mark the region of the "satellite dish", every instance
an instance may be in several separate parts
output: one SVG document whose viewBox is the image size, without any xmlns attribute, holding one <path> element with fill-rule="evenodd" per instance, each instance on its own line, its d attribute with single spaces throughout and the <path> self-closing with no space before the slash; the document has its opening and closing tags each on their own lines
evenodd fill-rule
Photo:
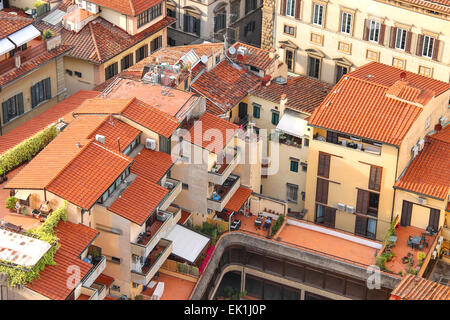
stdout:
<svg viewBox="0 0 450 320">
<path fill-rule="evenodd" d="M 201 62 L 204 64 L 207 64 L 208 60 L 208 57 L 205 55 L 204 54 L 201 58 Z"/>
<path fill-rule="evenodd" d="M 235 47 L 230 47 L 228 50 L 231 55 L 233 55 L 237 52 L 236 51 Z"/>
</svg>

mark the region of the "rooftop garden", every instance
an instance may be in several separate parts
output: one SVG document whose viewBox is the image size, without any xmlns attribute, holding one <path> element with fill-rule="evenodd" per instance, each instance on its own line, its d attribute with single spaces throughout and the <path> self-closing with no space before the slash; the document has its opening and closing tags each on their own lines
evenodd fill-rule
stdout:
<svg viewBox="0 0 450 320">
<path fill-rule="evenodd" d="M 0 261 L 0 274 L 3 273 L 7 275 L 8 286 L 15 287 L 30 283 L 34 280 L 39 277 L 39 273 L 48 265 L 55 265 L 54 256 L 60 246 L 58 243 L 58 239 L 54 233 L 54 228 L 56 227 L 60 220 L 67 221 L 67 202 L 65 202 L 63 206 L 54 211 L 40 227 L 28 230 L 24 235 L 32 237 L 49 243 L 51 247 L 32 268 L 28 268 L 5 261 Z"/>
</svg>

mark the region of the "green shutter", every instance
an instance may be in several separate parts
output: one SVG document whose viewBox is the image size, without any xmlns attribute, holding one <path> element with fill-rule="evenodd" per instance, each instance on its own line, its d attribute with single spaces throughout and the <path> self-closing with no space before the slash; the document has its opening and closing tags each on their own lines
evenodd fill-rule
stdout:
<svg viewBox="0 0 450 320">
<path fill-rule="evenodd" d="M 50 78 L 48 78 L 44 80 L 45 94 L 46 100 L 52 98 L 51 91 L 51 82 Z"/>
<path fill-rule="evenodd" d="M 32 108 L 33 108 L 37 105 L 36 92 L 36 85 L 33 85 L 31 88 L 31 92 L 32 104 Z"/>
<path fill-rule="evenodd" d="M 23 95 L 22 93 L 21 93 L 17 95 L 18 111 L 19 115 L 23 114 L 24 112 Z"/>
<path fill-rule="evenodd" d="M 255 105 L 254 104 L 253 111 L 253 115 L 254 117 L 259 119 L 260 117 L 260 107 Z"/>
<path fill-rule="evenodd" d="M 9 120 L 8 117 L 7 102 L 3 102 L 2 104 L 3 116 L 3 122 L 5 125 L 8 121 Z"/>
</svg>

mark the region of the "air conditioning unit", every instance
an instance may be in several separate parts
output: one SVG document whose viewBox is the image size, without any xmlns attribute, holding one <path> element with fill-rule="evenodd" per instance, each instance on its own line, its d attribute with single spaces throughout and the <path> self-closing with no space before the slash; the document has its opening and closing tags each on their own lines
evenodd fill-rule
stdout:
<svg viewBox="0 0 450 320">
<path fill-rule="evenodd" d="M 247 54 L 248 50 L 246 47 L 242 46 L 240 46 L 237 50 L 237 54 L 240 55 L 245 56 Z"/>
<path fill-rule="evenodd" d="M 174 185 L 173 183 L 166 181 L 164 184 L 164 188 L 172 189 Z"/>
<path fill-rule="evenodd" d="M 87 10 L 92 13 L 95 14 L 97 14 L 99 12 L 99 8 L 98 5 L 97 5 L 93 3 L 89 3 L 88 1 L 87 6 Z"/>
<path fill-rule="evenodd" d="M 418 197 L 418 203 L 424 205 L 426 205 L 427 201 L 426 198 L 420 197 Z"/>
<path fill-rule="evenodd" d="M 414 158 L 416 157 L 418 153 L 418 149 L 419 149 L 417 145 L 414 145 L 411 150 L 412 157 Z"/>
<path fill-rule="evenodd" d="M 354 214 L 355 212 L 355 210 L 353 206 L 346 205 L 348 206 L 346 206 L 346 210 L 349 214 L 350 213 Z"/>
<path fill-rule="evenodd" d="M 440 236 L 437 242 L 439 246 L 441 246 L 443 241 L 443 236 Z"/>
<path fill-rule="evenodd" d="M 338 203 L 338 210 L 341 211 L 345 211 L 346 207 L 346 205 L 342 203 Z"/>
<path fill-rule="evenodd" d="M 447 118 L 444 116 L 443 116 L 439 118 L 439 124 L 443 126 L 444 126 L 447 121 Z"/>
<path fill-rule="evenodd" d="M 145 147 L 150 150 L 156 150 L 156 141 L 153 139 L 147 138 L 145 143 Z"/>
<path fill-rule="evenodd" d="M 99 142 L 103 144 L 105 144 L 105 136 L 97 134 L 95 137 L 95 139 Z"/>
<path fill-rule="evenodd" d="M 417 144 L 419 149 L 420 152 L 422 149 L 423 149 L 425 141 L 424 139 L 420 139 Z"/>
</svg>

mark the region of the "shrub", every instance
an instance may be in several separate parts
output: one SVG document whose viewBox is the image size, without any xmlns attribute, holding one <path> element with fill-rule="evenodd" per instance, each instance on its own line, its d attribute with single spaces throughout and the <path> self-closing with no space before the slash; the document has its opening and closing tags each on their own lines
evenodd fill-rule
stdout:
<svg viewBox="0 0 450 320">
<path fill-rule="evenodd" d="M 419 252 L 417 253 L 417 257 L 419 261 L 419 262 L 425 259 L 426 255 L 424 252 Z"/>
<path fill-rule="evenodd" d="M 0 174 L 1 176 L 5 170 L 7 172 L 21 164 L 32 159 L 36 154 L 46 146 L 55 138 L 57 134 L 56 125 L 52 125 L 42 130 L 30 138 L 24 141 L 12 148 L 8 150 L 0 156 Z"/>
<path fill-rule="evenodd" d="M 382 271 L 386 270 L 386 256 L 384 256 L 383 254 L 377 257 L 376 258 L 376 266 L 378 266 Z"/>
<path fill-rule="evenodd" d="M 272 236 L 274 236 L 277 232 L 279 228 L 280 228 L 284 221 L 285 216 L 283 215 L 285 214 L 281 214 L 272 227 Z"/>
<path fill-rule="evenodd" d="M 44 31 L 42 37 L 43 35 L 43 38 L 44 40 L 52 38 L 54 34 L 53 33 L 51 30 L 48 29 Z"/>
<path fill-rule="evenodd" d="M 10 196 L 6 201 L 6 208 L 9 209 L 14 210 L 15 208 L 16 202 L 19 200 L 13 196 Z"/>
</svg>

